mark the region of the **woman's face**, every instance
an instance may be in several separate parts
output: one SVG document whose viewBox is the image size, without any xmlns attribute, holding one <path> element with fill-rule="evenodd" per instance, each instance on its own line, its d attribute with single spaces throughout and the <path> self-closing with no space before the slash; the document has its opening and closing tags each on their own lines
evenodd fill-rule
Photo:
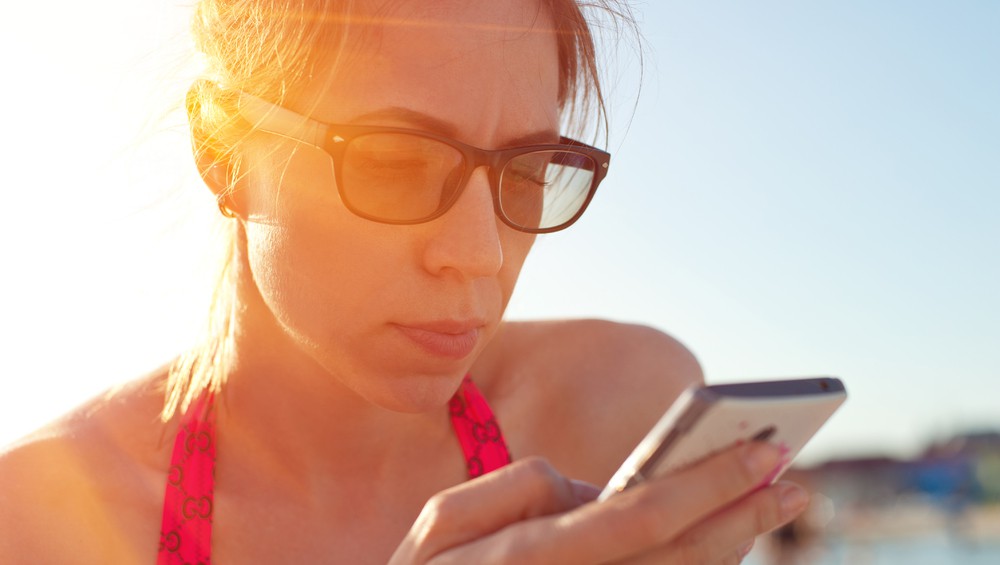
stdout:
<svg viewBox="0 0 1000 565">
<path fill-rule="evenodd" d="M 443 217 L 418 225 L 381 224 L 355 216 L 340 201 L 327 154 L 309 145 L 282 146 L 276 161 L 282 164 L 252 177 L 242 197 L 250 221 L 246 222 L 247 255 L 253 279 L 269 312 L 294 345 L 292 354 L 307 354 L 335 380 L 371 402 L 399 411 L 423 411 L 444 403 L 495 332 L 534 237 L 511 229 L 495 217 L 486 170 L 477 169 L 457 202 Z M 550 16 L 530 1 L 454 2 L 428 3 L 409 1 L 378 17 L 374 26 L 367 26 L 334 76 L 313 78 L 288 106 L 323 122 L 394 126 L 433 131 L 482 148 L 492 149 L 558 140 L 558 61 Z M 279 142 L 260 133 L 265 143 Z"/>
</svg>

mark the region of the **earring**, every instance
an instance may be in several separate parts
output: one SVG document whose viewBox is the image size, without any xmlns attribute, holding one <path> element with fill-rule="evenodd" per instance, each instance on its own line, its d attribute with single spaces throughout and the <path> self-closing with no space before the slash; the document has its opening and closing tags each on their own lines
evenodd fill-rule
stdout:
<svg viewBox="0 0 1000 565">
<path fill-rule="evenodd" d="M 228 195 L 224 193 L 217 195 L 217 204 L 220 211 L 223 216 L 227 218 L 237 218 L 237 214 L 227 205 Z"/>
</svg>

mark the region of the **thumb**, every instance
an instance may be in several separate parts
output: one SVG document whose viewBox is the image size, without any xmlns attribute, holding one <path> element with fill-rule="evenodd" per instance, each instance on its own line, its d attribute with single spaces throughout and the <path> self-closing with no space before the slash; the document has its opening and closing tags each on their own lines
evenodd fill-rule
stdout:
<svg viewBox="0 0 1000 565">
<path fill-rule="evenodd" d="M 589 489 L 562 476 L 546 460 L 539 458 L 526 458 L 491 473 L 441 492 L 428 501 L 396 555 L 410 554 L 420 563 L 448 549 L 485 537 L 513 523 L 536 517 L 563 512 L 579 506 L 588 496 Z"/>
<path fill-rule="evenodd" d="M 582 481 L 571 479 L 570 482 L 575 495 L 580 504 L 591 502 L 596 500 L 602 491 L 602 489 L 593 484 Z"/>
</svg>

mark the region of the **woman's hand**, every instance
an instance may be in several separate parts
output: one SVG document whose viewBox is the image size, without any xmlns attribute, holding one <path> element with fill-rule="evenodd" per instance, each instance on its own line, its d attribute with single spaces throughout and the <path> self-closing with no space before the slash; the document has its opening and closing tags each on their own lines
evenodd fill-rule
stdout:
<svg viewBox="0 0 1000 565">
<path fill-rule="evenodd" d="M 680 472 L 645 483 L 600 503 L 591 503 L 598 489 L 565 479 L 542 459 L 530 458 L 433 496 L 390 561 L 390 565 L 421 564 L 515 563 L 519 564 L 678 563 L 739 563 L 755 537 L 793 519 L 805 508 L 808 498 L 802 488 L 787 482 L 758 488 L 778 465 L 782 454 L 774 445 L 756 443 L 729 449 Z"/>
</svg>

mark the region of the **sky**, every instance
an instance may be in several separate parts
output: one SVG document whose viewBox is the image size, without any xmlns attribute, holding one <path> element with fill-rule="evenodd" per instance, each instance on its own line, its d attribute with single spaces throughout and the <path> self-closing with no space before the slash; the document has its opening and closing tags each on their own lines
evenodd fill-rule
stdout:
<svg viewBox="0 0 1000 565">
<path fill-rule="evenodd" d="M 607 59 L 616 63 L 608 84 L 612 110 L 611 170 L 584 218 L 569 231 L 541 237 L 529 259 L 507 314 L 514 319 L 598 317 L 653 326 L 680 339 L 699 357 L 709 383 L 820 375 L 840 376 L 851 397 L 800 456 L 803 463 L 865 455 L 913 456 L 929 442 L 965 431 L 1000 428 L 1000 35 L 1000 3 L 989 1 L 729 1 L 635 3 L 642 34 L 641 65 L 633 44 L 623 42 Z M 0 225 L 0 360 L 0 445 L 12 441 L 110 386 L 154 370 L 192 342 L 202 322 L 213 263 L 213 201 L 196 177 L 179 106 L 197 67 L 186 33 L 189 3 L 115 0 L 82 3 L 61 0 L 6 7 L 0 37 L 5 148 L 0 151 L 6 215 Z"/>
</svg>

